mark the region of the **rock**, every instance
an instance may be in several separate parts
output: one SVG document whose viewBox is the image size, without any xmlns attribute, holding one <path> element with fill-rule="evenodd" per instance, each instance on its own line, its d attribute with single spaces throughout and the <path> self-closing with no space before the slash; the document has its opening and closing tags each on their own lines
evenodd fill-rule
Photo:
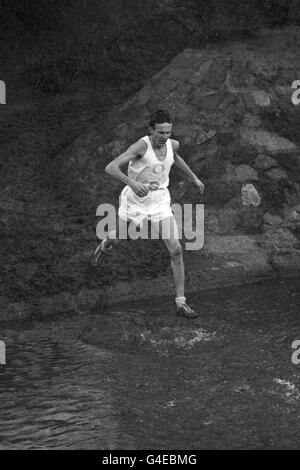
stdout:
<svg viewBox="0 0 300 470">
<path fill-rule="evenodd" d="M 243 207 L 241 198 L 240 193 L 241 195 L 241 188 L 239 188 L 238 194 L 233 197 L 227 204 L 226 207 L 233 209 L 236 211 L 240 211 Z"/>
<path fill-rule="evenodd" d="M 241 262 L 233 261 L 228 261 L 227 263 L 226 261 L 225 267 L 232 268 L 238 268 L 243 267 L 243 264 Z"/>
<path fill-rule="evenodd" d="M 252 128 L 256 128 L 260 127 L 262 123 L 261 120 L 258 115 L 253 114 L 249 113 L 246 113 L 243 119 L 243 126 Z"/>
<path fill-rule="evenodd" d="M 240 117 L 244 116 L 247 110 L 245 103 L 242 96 L 238 96 L 237 94 L 236 98 L 236 101 L 230 106 L 226 109 L 227 113 L 231 112 L 235 119 L 237 119 L 237 115 L 240 115 L 239 120 L 240 118 Z"/>
<path fill-rule="evenodd" d="M 271 100 L 270 96 L 266 91 L 262 90 L 256 90 L 258 91 L 253 91 L 252 94 L 253 97 L 256 105 L 260 107 L 266 107 L 270 105 L 271 104 Z"/>
<path fill-rule="evenodd" d="M 216 93 L 212 93 L 206 96 L 201 96 L 198 100 L 196 104 L 199 109 L 204 110 L 216 110 L 218 107 L 223 98 L 221 94 Z"/>
<path fill-rule="evenodd" d="M 180 82 L 181 81 L 179 81 L 172 79 L 163 79 L 165 80 L 161 80 L 158 87 L 157 88 L 157 93 L 162 97 L 164 97 L 170 93 L 173 92 Z"/>
<path fill-rule="evenodd" d="M 259 154 L 255 160 L 254 165 L 255 168 L 258 169 L 267 170 L 274 167 L 277 167 L 278 165 L 277 161 L 273 158 L 265 154 Z"/>
<path fill-rule="evenodd" d="M 296 205 L 295 207 L 289 208 L 285 210 L 285 216 L 284 223 L 285 221 L 285 226 L 293 228 L 298 227 L 300 224 L 300 205 Z"/>
<path fill-rule="evenodd" d="M 98 147 L 98 152 L 101 156 L 105 151 L 105 146 L 101 145 Z"/>
<path fill-rule="evenodd" d="M 224 82 L 226 78 L 228 72 L 231 65 L 231 61 L 228 57 L 228 59 L 224 58 L 214 58 L 214 59 L 210 67 L 205 76 L 205 81 L 211 86 L 217 89 L 219 89 Z"/>
<path fill-rule="evenodd" d="M 245 92 L 247 93 L 243 93 L 243 98 L 246 108 L 247 111 L 249 112 L 256 113 L 257 111 L 257 106 L 251 93 L 252 92 Z"/>
<path fill-rule="evenodd" d="M 230 93 L 226 93 L 228 94 L 224 95 L 220 105 L 218 109 L 219 110 L 226 113 L 229 109 L 230 111 L 233 104 L 234 105 L 237 101 L 237 100 L 236 96 Z"/>
<path fill-rule="evenodd" d="M 278 168 L 272 168 L 266 172 L 266 175 L 271 179 L 275 181 L 278 181 L 289 178 L 288 177 L 287 173 L 285 170 Z"/>
<path fill-rule="evenodd" d="M 243 205 L 248 206 L 258 207 L 261 203 L 261 198 L 258 192 L 255 187 L 251 184 L 245 184 L 247 185 L 243 185 L 242 190 L 242 197 L 241 195 Z"/>
<path fill-rule="evenodd" d="M 227 260 L 221 269 L 229 269 L 234 271 L 239 278 L 244 272 L 254 274 L 270 271 L 271 267 L 269 264 L 269 255 L 267 251 L 258 246 L 255 239 L 250 236 L 240 236 L 212 236 L 207 239 L 205 248 L 208 254 L 212 255 L 215 258 L 221 257 Z"/>
<path fill-rule="evenodd" d="M 266 250 L 259 249 L 253 255 L 246 254 L 239 257 L 239 261 L 243 266 L 245 271 L 254 274 L 258 274 L 263 273 L 272 269 L 270 263 L 270 256 Z"/>
<path fill-rule="evenodd" d="M 200 128 L 202 127 L 198 125 L 190 125 L 183 123 L 185 122 L 181 122 L 174 125 L 174 133 L 181 143 L 186 144 L 184 145 L 191 144 L 195 144 L 197 136 L 201 131 L 204 133 L 206 132 Z"/>
<path fill-rule="evenodd" d="M 287 187 L 288 183 L 286 179 L 278 181 L 272 180 L 266 177 L 260 181 L 260 191 L 262 195 L 263 200 L 274 209 L 278 209 L 283 207 L 283 205 L 287 203 L 286 196 L 285 188 Z"/>
<path fill-rule="evenodd" d="M 271 251 L 277 253 L 284 252 L 290 252 L 297 243 L 297 239 L 288 229 L 281 227 L 272 227 L 266 232 L 257 238 L 259 245 Z"/>
<path fill-rule="evenodd" d="M 194 86 L 197 86 L 201 84 L 210 68 L 213 62 L 211 59 L 202 63 L 196 71 L 188 77 L 188 82 Z"/>
<path fill-rule="evenodd" d="M 202 84 L 204 80 L 205 75 L 209 69 L 212 63 L 212 60 L 208 60 L 210 61 L 205 62 L 200 66 L 198 70 L 197 70 L 192 74 L 188 77 L 188 82 L 193 86 L 198 86 Z"/>
<path fill-rule="evenodd" d="M 146 326 L 146 323 L 144 319 L 138 316 L 136 316 L 132 318 L 132 322 L 136 325 L 144 327 Z"/>
<path fill-rule="evenodd" d="M 194 110 L 192 106 L 185 103 L 184 104 L 178 103 L 176 103 L 176 108 L 174 114 L 175 122 L 184 121 L 187 119 L 189 119 L 192 114 Z"/>
<path fill-rule="evenodd" d="M 236 182 L 242 183 L 246 182 L 250 180 L 258 180 L 258 176 L 256 170 L 255 170 L 251 167 L 248 165 L 243 164 L 239 166 L 236 167 L 230 164 L 227 164 L 226 173 L 223 179 L 227 182 L 229 183 Z"/>
<path fill-rule="evenodd" d="M 236 56 L 234 61 L 233 61 L 231 69 L 229 75 L 228 73 L 227 81 L 229 81 L 230 85 L 234 87 L 235 88 L 241 87 L 245 87 L 247 80 L 249 76 L 247 69 L 246 69 L 244 61 L 239 59 Z"/>
<path fill-rule="evenodd" d="M 300 271 L 300 255 L 299 251 L 292 251 L 291 253 L 281 254 L 277 254 L 273 256 L 272 263 L 273 267 L 278 270 L 286 271 L 291 272 L 291 270 L 296 271 Z"/>
<path fill-rule="evenodd" d="M 289 175 L 291 180 L 298 182 L 300 182 L 300 155 L 297 153 L 293 153 L 291 154 L 285 154 L 278 156 L 278 160 L 283 167 L 287 170 L 289 171 Z"/>
<path fill-rule="evenodd" d="M 273 133 L 267 131 L 244 127 L 240 129 L 240 136 L 243 141 L 248 144 L 255 147 L 259 150 L 263 149 L 271 153 L 284 152 L 294 151 L 298 149 L 295 144 L 288 140 Z"/>
<path fill-rule="evenodd" d="M 135 98 L 138 104 L 143 105 L 147 104 L 150 100 L 152 96 L 153 92 L 153 89 L 149 82 L 142 88 L 142 89 L 140 92 L 139 91 L 135 97 Z"/>
<path fill-rule="evenodd" d="M 263 220 L 266 225 L 274 227 L 277 227 L 283 224 L 283 218 L 277 215 L 271 215 L 270 213 L 266 212 L 263 217 Z"/>
<path fill-rule="evenodd" d="M 288 186 L 285 188 L 284 189 L 284 193 L 286 201 L 290 206 L 294 206 L 298 204 L 300 201 L 300 185 L 294 182 L 288 182 Z"/>
<path fill-rule="evenodd" d="M 192 90 L 192 86 L 184 81 L 183 81 L 179 83 L 179 84 L 175 89 L 175 90 L 170 93 L 168 97 L 169 98 L 171 99 L 173 103 L 175 103 L 179 101 L 184 102 L 186 102 Z M 175 104 L 173 111 L 171 108 L 170 110 L 173 115 L 175 108 L 176 110 L 176 106 Z"/>
<path fill-rule="evenodd" d="M 208 209 L 205 218 L 206 223 L 207 221 L 207 229 L 211 232 L 222 234 L 221 233 L 225 234 L 232 232 L 235 230 L 239 222 L 239 217 L 236 211 L 232 209 L 226 209 L 228 208 L 224 209 L 218 210 L 211 213 Z"/>
<path fill-rule="evenodd" d="M 219 227 L 222 233 L 224 233 L 231 232 L 235 230 L 237 226 L 239 221 L 239 217 L 235 210 L 231 209 L 225 209 L 221 211 L 218 222 Z"/>
<path fill-rule="evenodd" d="M 290 99 L 291 97 L 291 88 L 290 84 L 289 86 L 280 85 L 276 85 L 274 88 L 276 93 L 285 97 L 286 98 Z"/>
<path fill-rule="evenodd" d="M 205 229 L 209 230 L 210 232 L 217 233 L 221 233 L 221 231 L 219 227 L 219 222 L 218 218 L 215 214 L 209 215 L 211 214 L 206 213 L 205 222 Z"/>
<path fill-rule="evenodd" d="M 241 208 L 238 214 L 240 220 L 238 226 L 239 228 L 244 230 L 250 233 L 255 233 L 260 232 L 263 222 L 263 210 L 259 208 L 249 206 Z"/>
<path fill-rule="evenodd" d="M 223 236 L 214 235 L 206 238 L 204 250 L 214 255 L 222 255 L 224 256 L 234 254 L 246 254 L 250 252 L 255 252 L 258 250 L 258 246 L 254 237 L 246 235 Z"/>
<path fill-rule="evenodd" d="M 210 130 L 207 132 L 206 132 L 202 129 L 197 136 L 196 140 L 196 144 L 201 144 L 206 141 L 211 139 L 216 135 L 216 131 L 214 130 Z"/>
<path fill-rule="evenodd" d="M 227 203 L 229 201 L 235 196 L 237 192 L 235 188 L 231 185 L 225 182 L 219 181 L 218 181 L 214 183 L 213 188 L 214 197 L 215 199 L 223 204 Z"/>
<path fill-rule="evenodd" d="M 189 79 L 191 75 L 191 71 L 184 68 L 179 63 L 178 67 L 174 68 L 173 67 L 170 71 L 172 80 L 173 79 L 179 80 L 182 82 L 184 82 Z"/>
</svg>

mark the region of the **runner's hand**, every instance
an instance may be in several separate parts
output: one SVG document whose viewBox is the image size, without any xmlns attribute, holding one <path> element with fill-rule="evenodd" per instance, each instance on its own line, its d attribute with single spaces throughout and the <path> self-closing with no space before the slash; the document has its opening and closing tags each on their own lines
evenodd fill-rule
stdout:
<svg viewBox="0 0 300 470">
<path fill-rule="evenodd" d="M 197 177 L 194 181 L 195 184 L 199 189 L 202 194 L 204 191 L 204 185 Z"/>
<path fill-rule="evenodd" d="M 130 186 L 131 188 L 138 197 L 143 197 L 147 195 L 149 191 L 149 185 L 141 183 L 135 181 L 130 184 Z"/>
</svg>

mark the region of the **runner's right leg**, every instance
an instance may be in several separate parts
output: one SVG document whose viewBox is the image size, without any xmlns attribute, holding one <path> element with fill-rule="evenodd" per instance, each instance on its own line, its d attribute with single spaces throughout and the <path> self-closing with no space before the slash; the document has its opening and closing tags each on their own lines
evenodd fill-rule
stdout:
<svg viewBox="0 0 300 470">
<path fill-rule="evenodd" d="M 116 229 L 108 233 L 107 237 L 105 239 L 105 249 L 109 249 L 110 247 L 115 245 L 118 244 L 120 240 L 127 239 L 128 237 L 128 226 L 130 222 L 120 217 L 118 217 L 116 228 Z"/>
</svg>

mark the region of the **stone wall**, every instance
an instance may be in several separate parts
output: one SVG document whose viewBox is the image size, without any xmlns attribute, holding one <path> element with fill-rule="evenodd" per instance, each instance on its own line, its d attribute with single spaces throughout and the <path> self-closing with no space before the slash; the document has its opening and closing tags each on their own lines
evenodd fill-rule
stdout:
<svg viewBox="0 0 300 470">
<path fill-rule="evenodd" d="M 300 40 L 300 28 L 287 28 L 276 32 L 267 30 L 251 41 L 243 42 L 228 42 L 222 45 L 208 45 L 198 50 L 189 49 L 182 52 L 166 67 L 150 79 L 138 93 L 120 107 L 113 110 L 105 122 L 99 120 L 91 131 L 77 140 L 65 153 L 63 173 L 67 175 L 65 191 L 76 185 L 76 193 L 92 208 L 103 202 L 117 202 L 122 185 L 104 174 L 104 167 L 113 158 L 125 150 L 128 145 L 146 133 L 147 116 L 157 108 L 167 108 L 174 117 L 173 134 L 181 143 L 180 153 L 204 182 L 206 186 L 205 194 L 201 197 L 185 179 L 176 174 L 171 179 L 171 191 L 174 202 L 201 202 L 205 204 L 205 248 L 197 254 L 200 264 L 202 255 L 223 257 L 233 263 L 239 263 L 247 269 L 254 264 L 262 269 L 276 268 L 280 269 L 299 268 L 300 192 L 300 108 L 291 103 L 292 82 L 300 77 L 300 57 L 297 45 Z"/>
</svg>

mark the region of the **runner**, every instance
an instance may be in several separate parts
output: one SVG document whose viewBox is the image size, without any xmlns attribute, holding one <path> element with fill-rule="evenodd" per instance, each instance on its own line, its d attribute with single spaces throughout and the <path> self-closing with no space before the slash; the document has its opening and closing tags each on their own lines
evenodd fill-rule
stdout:
<svg viewBox="0 0 300 470">
<path fill-rule="evenodd" d="M 177 314 L 190 319 L 195 318 L 199 315 L 187 304 L 184 292 L 184 266 L 181 246 L 178 236 L 176 221 L 171 209 L 170 193 L 168 189 L 170 168 L 173 164 L 189 177 L 203 194 L 204 185 L 178 154 L 179 142 L 170 138 L 172 129 L 172 120 L 167 110 L 158 110 L 149 117 L 149 135 L 142 138 L 132 145 L 123 153 L 109 163 L 105 169 L 107 173 L 126 184 L 121 194 L 118 214 L 119 218 L 117 225 L 117 230 L 110 232 L 106 238 L 99 244 L 93 255 L 93 265 L 96 266 L 103 257 L 118 241 L 121 224 L 128 226 L 129 223 L 133 223 L 137 226 L 149 221 L 157 228 L 169 252 L 175 287 L 176 295 L 175 301 Z M 120 168 L 128 164 L 128 177 Z"/>
</svg>

